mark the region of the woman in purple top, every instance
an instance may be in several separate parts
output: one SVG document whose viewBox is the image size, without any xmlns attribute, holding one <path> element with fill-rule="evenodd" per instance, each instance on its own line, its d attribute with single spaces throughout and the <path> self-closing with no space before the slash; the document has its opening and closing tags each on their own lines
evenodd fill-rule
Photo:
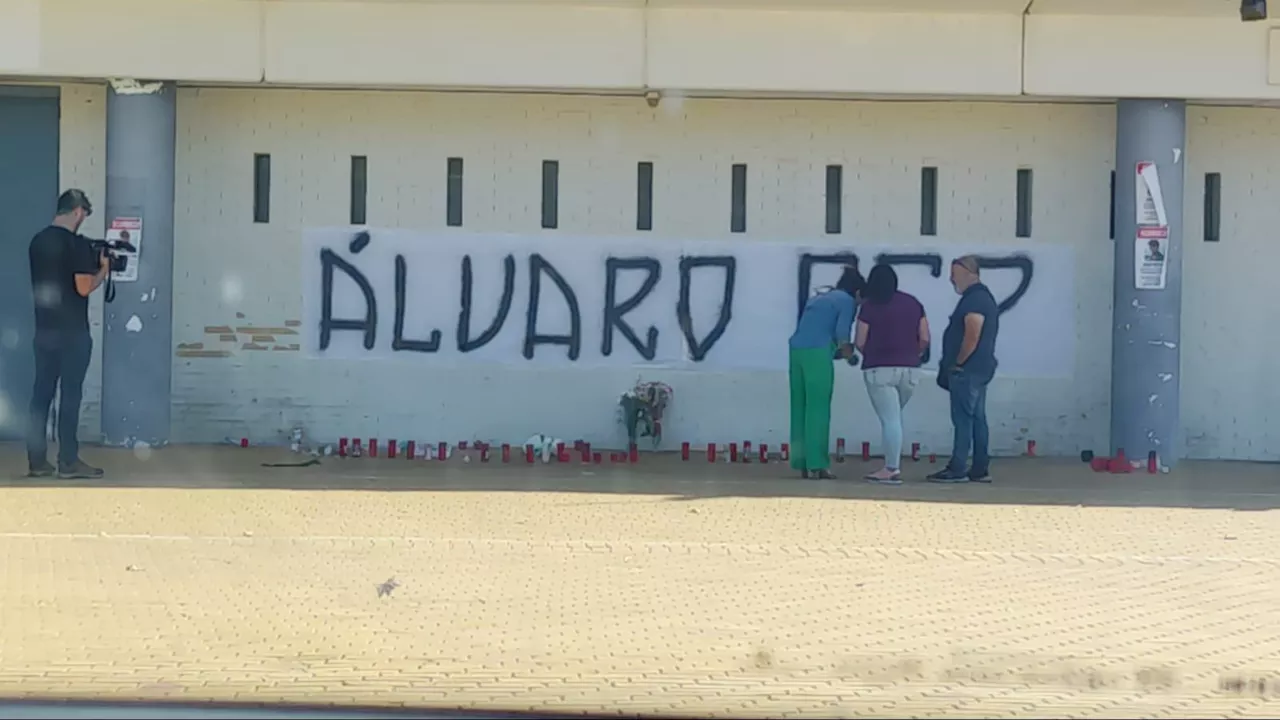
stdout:
<svg viewBox="0 0 1280 720">
<path fill-rule="evenodd" d="M 930 330 L 923 306 L 913 295 L 898 291 L 898 277 L 890 265 L 882 264 L 874 267 L 868 275 L 857 324 L 855 345 L 863 354 L 864 379 L 870 399 L 882 425 L 885 466 L 866 477 L 871 481 L 886 484 L 901 485 L 900 470 L 903 442 L 903 410 L 919 381 L 921 359 L 929 346 Z"/>
</svg>

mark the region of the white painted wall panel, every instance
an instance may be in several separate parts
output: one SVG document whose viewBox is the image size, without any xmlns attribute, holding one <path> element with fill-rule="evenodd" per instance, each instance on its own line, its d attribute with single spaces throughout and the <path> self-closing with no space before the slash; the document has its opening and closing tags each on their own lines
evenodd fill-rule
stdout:
<svg viewBox="0 0 1280 720">
<path fill-rule="evenodd" d="M 40 0 L 40 67 L 31 74 L 66 77 L 133 77 L 147 79 L 237 82 L 261 81 L 261 6 L 256 2 L 217 0 Z"/>
<path fill-rule="evenodd" d="M 1280 99 L 1280 85 L 1269 84 L 1269 22 L 1242 23 L 1238 17 L 1190 17 L 1143 15 L 1108 15 L 1104 16 L 1031 14 L 1026 19 L 1025 93 L 1050 96 L 1218 99 Z"/>
<path fill-rule="evenodd" d="M 371 224 L 444 231 L 445 164 L 450 155 L 466 158 L 465 230 L 543 234 L 634 234 L 635 162 L 655 162 L 655 218 L 648 242 L 727 237 L 729 165 L 749 163 L 749 233 L 730 237 L 745 246 L 758 240 L 919 245 L 919 166 L 940 166 L 939 244 L 1013 243 L 1014 171 L 1021 166 L 1036 168 L 1035 236 L 1022 244 L 1055 243 L 1076 248 L 1075 293 L 1075 327 L 1045 329 L 1076 334 L 1073 380 L 999 379 L 990 392 L 994 445 L 1009 453 L 1031 435 L 1047 453 L 1103 446 L 1107 433 L 1111 256 L 1107 232 L 1107 176 L 1113 160 L 1113 111 L 1111 106 L 690 100 L 651 110 L 638 100 L 467 94 L 206 90 L 182 90 L 179 101 L 175 325 L 174 440 L 214 441 L 244 435 L 267 441 L 297 423 L 317 437 L 352 435 L 455 441 L 473 435 L 512 442 L 539 431 L 616 442 L 615 399 L 636 380 L 634 370 L 481 365 L 436 369 L 429 362 L 312 360 L 293 348 L 302 311 L 300 240 L 305 227 L 346 224 L 349 156 L 369 156 Z M 667 431 L 671 439 L 782 441 L 787 417 L 787 381 L 784 373 L 653 371 L 644 377 L 669 381 L 678 392 Z M 834 433 L 857 441 L 879 436 L 858 370 L 839 372 Z M 951 440 L 945 397 L 927 385 L 909 407 L 910 437 L 941 453 Z M 845 164 L 845 236 L 823 235 L 822 170 L 827 163 Z M 560 230 L 539 229 L 539 166 L 547 158 L 561 163 Z M 272 153 L 272 223 L 251 223 L 251 159 L 254 152 Z"/>
<path fill-rule="evenodd" d="M 1276 385 L 1275 269 L 1280 250 L 1277 240 L 1280 214 L 1280 109 L 1192 107 L 1188 109 L 1187 192 L 1182 339 L 1182 408 L 1186 452 L 1190 457 L 1280 460 L 1280 388 Z M 1222 174 L 1221 240 L 1216 243 L 1203 243 L 1203 202 L 1204 174 L 1214 172 Z"/>
<path fill-rule="evenodd" d="M 0 74 L 26 74 L 38 71 L 40 64 L 41 31 L 40 0 L 6 0 L 0 8 Z"/>
<path fill-rule="evenodd" d="M 651 11 L 648 33 L 649 85 L 661 89 L 766 91 L 800 93 L 886 93 L 958 95 L 1015 95 L 1021 92 L 1022 17 L 1018 14 L 871 13 L 865 12 L 663 8 Z"/>
<path fill-rule="evenodd" d="M 637 8 L 536 5 L 532 6 L 453 3 L 385 3 L 316 1 L 266 4 L 267 51 L 266 80 L 277 83 L 338 85 L 602 88 L 637 88 L 643 86 L 643 11 Z"/>
</svg>

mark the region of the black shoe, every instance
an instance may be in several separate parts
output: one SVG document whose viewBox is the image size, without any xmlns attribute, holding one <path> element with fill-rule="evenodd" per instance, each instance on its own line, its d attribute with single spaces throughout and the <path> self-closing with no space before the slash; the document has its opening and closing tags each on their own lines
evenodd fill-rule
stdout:
<svg viewBox="0 0 1280 720">
<path fill-rule="evenodd" d="M 811 477 L 817 480 L 834 480 L 838 478 L 826 469 L 822 470 L 813 471 Z"/>
<path fill-rule="evenodd" d="M 989 471 L 977 472 L 971 471 L 968 476 L 970 482 L 989 484 L 993 481 Z"/>
<path fill-rule="evenodd" d="M 932 474 L 927 477 L 928 481 L 933 483 L 952 484 L 961 484 L 969 482 L 970 478 L 966 473 L 954 471 L 950 468 L 945 468 L 942 470 Z"/>
<path fill-rule="evenodd" d="M 57 475 L 59 479 L 97 479 L 103 477 L 104 473 L 102 469 L 96 468 L 89 465 L 81 460 L 80 459 L 68 466 L 64 466 L 60 465 L 57 471 Z"/>
<path fill-rule="evenodd" d="M 802 469 L 801 474 L 802 479 L 810 479 L 810 474 L 808 470 L 803 470 Z"/>
<path fill-rule="evenodd" d="M 41 478 L 50 477 L 54 475 L 56 471 L 55 467 L 46 461 L 41 463 L 29 466 L 27 477 L 34 478 Z"/>
</svg>

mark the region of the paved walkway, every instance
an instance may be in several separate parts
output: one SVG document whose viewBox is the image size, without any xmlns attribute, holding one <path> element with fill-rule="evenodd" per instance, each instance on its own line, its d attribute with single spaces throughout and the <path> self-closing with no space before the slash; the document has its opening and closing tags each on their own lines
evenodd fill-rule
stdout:
<svg viewBox="0 0 1280 720">
<path fill-rule="evenodd" d="M 336 460 L 311 468 L 262 468 L 278 451 L 171 449 L 142 459 L 121 451 L 91 455 L 114 472 L 98 484 L 17 480 L 21 456 L 10 447 L 0 455 L 0 696 L 288 702 L 751 717 L 1275 717 L 1280 702 L 1280 475 L 1274 467 L 1188 464 L 1173 475 L 1100 476 L 1078 464 L 1031 461 L 999 463 L 994 486 L 880 488 L 859 483 L 793 481 L 777 466 L 713 466 L 654 459 L 634 468 L 412 463 L 401 460 Z M 857 476 L 860 463 L 837 468 Z"/>
</svg>

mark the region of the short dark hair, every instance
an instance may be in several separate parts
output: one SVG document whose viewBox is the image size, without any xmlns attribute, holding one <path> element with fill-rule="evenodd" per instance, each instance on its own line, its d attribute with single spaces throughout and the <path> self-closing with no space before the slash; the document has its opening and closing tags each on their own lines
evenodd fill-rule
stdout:
<svg viewBox="0 0 1280 720">
<path fill-rule="evenodd" d="M 864 295 L 868 301 L 874 304 L 883 304 L 889 302 L 897 291 L 898 287 L 898 278 L 894 269 L 888 264 L 876 264 L 868 274 Z"/>
<path fill-rule="evenodd" d="M 62 193 L 58 198 L 56 215 L 65 215 L 78 209 L 82 209 L 88 214 L 92 214 L 92 205 L 86 193 L 78 189 L 69 189 Z"/>
<path fill-rule="evenodd" d="M 836 289 L 843 291 L 853 296 L 864 289 L 866 282 L 856 266 L 846 266 L 842 275 L 835 285 Z"/>
</svg>

